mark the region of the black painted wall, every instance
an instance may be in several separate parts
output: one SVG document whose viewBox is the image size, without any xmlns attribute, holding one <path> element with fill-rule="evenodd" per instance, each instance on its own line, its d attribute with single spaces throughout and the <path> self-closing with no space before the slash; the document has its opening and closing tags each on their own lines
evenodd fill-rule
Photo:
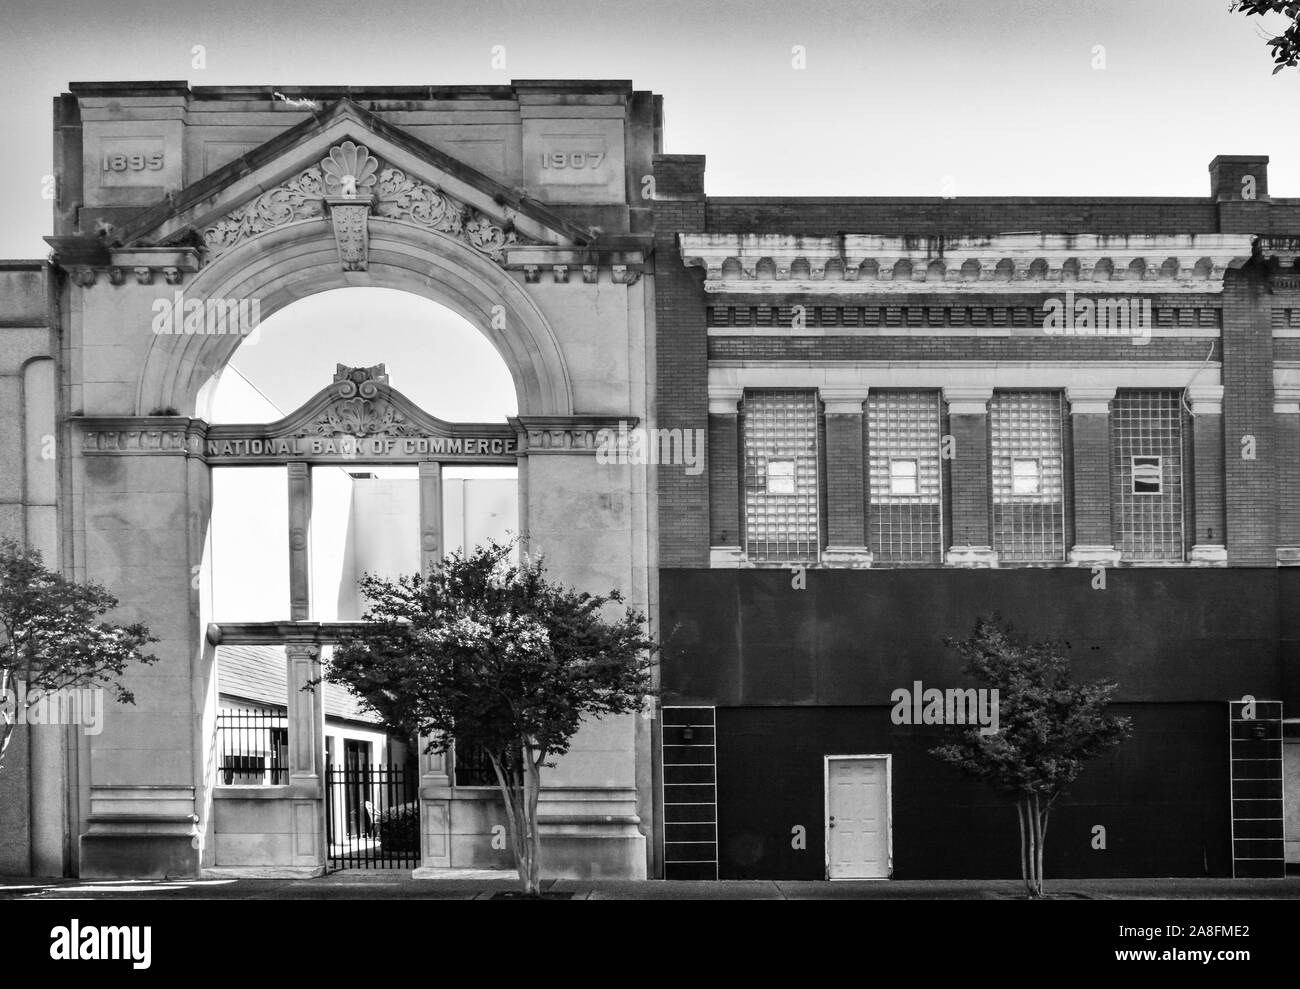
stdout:
<svg viewBox="0 0 1300 989">
<path fill-rule="evenodd" d="M 664 704 L 769 705 L 886 705 L 892 691 L 920 679 L 929 687 L 966 686 L 956 654 L 941 645 L 945 636 L 967 636 L 977 615 L 999 611 L 1030 638 L 1057 635 L 1069 640 L 1077 677 L 1117 679 L 1119 701 L 1224 702 L 1250 694 L 1262 699 L 1283 699 L 1282 654 L 1288 658 L 1287 692 L 1300 688 L 1294 673 L 1300 585 L 1291 571 L 1265 568 L 1112 568 L 1106 572 L 1106 590 L 1094 590 L 1089 568 L 808 570 L 805 590 L 792 589 L 790 570 L 661 570 L 661 630 L 669 640 L 663 655 Z"/>
<path fill-rule="evenodd" d="M 892 754 L 894 879 L 1018 878 L 1018 820 L 1013 806 L 927 753 L 958 727 L 892 725 L 889 708 L 720 708 L 717 712 L 719 875 L 721 879 L 825 879 L 823 757 L 828 754 Z M 1046 847 L 1046 878 L 1142 876 L 1224 876 L 1231 875 L 1226 704 L 1169 704 L 1165 705 L 1116 705 L 1116 711 L 1134 719 L 1134 733 L 1119 751 L 1092 764 L 1053 812 Z M 803 851 L 792 848 L 792 827 L 804 826 L 808 845 Z M 1093 829 L 1105 826 L 1106 849 L 1092 849 Z"/>
<path fill-rule="evenodd" d="M 1030 638 L 1066 638 L 1078 678 L 1118 680 L 1117 709 L 1134 718 L 1136 733 L 1117 753 L 1091 766 L 1055 815 L 1048 841 L 1048 877 L 1230 875 L 1228 702 L 1246 696 L 1283 701 L 1286 714 L 1300 709 L 1300 570 L 1264 568 L 1109 568 L 1104 591 L 1095 588 L 1088 568 L 808 570 L 805 590 L 794 590 L 788 569 L 739 570 L 665 569 L 661 576 L 661 627 L 668 641 L 662 657 L 663 703 L 717 705 L 720 874 L 721 878 L 824 878 L 823 755 L 892 753 L 896 878 L 1014 877 L 1018 875 L 1015 809 L 927 754 L 949 728 L 894 726 L 890 719 L 890 693 L 917 680 L 939 689 L 972 685 L 942 639 L 968 635 L 977 615 L 999 611 Z M 807 850 L 791 848 L 791 827 L 807 828 Z M 1106 826 L 1107 850 L 1091 849 L 1093 826 Z"/>
</svg>

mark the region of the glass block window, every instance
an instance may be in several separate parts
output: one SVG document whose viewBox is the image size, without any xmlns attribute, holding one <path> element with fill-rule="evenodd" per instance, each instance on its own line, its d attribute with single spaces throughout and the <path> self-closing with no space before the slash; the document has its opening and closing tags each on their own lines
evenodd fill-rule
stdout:
<svg viewBox="0 0 1300 989">
<path fill-rule="evenodd" d="M 1063 395 L 1058 392 L 995 392 L 989 407 L 991 491 L 994 548 L 1005 562 L 1040 562 L 1063 561 L 1066 556 L 1063 450 Z"/>
<path fill-rule="evenodd" d="M 941 563 L 944 544 L 942 502 L 940 404 L 938 391 L 871 391 L 867 398 L 867 447 L 869 476 L 868 513 L 869 546 L 876 560 L 883 562 L 914 563 Z"/>
<path fill-rule="evenodd" d="M 1115 540 L 1123 559 L 1181 561 L 1184 555 L 1182 469 L 1182 408 L 1178 391 L 1119 391 L 1111 407 L 1112 493 L 1115 510 Z"/>
<path fill-rule="evenodd" d="M 818 560 L 820 541 L 819 494 L 819 401 L 815 391 L 758 390 L 745 392 L 742 410 L 744 465 L 745 553 L 751 561 Z"/>
</svg>

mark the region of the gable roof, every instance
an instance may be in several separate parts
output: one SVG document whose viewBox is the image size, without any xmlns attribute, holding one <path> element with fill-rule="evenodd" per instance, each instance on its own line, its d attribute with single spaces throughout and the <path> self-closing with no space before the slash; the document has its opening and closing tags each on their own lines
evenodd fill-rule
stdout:
<svg viewBox="0 0 1300 989">
<path fill-rule="evenodd" d="M 234 699 L 286 708 L 288 697 L 286 659 L 283 647 L 270 645 L 224 645 L 219 647 L 217 662 L 219 694 Z M 376 713 L 363 710 L 360 702 L 342 686 L 326 682 L 322 684 L 324 716 L 379 725 L 383 723 Z"/>
</svg>

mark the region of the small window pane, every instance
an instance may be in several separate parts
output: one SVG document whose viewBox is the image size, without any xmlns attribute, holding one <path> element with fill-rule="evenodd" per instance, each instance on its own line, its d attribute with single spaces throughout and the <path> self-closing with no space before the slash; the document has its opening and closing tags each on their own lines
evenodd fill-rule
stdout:
<svg viewBox="0 0 1300 989">
<path fill-rule="evenodd" d="M 1017 494 L 1039 494 L 1040 462 L 1035 458 L 1014 458 L 1012 462 L 1012 493 Z"/>
<path fill-rule="evenodd" d="M 918 460 L 896 458 L 890 461 L 890 494 L 914 495 L 918 493 Z"/>
<path fill-rule="evenodd" d="M 793 460 L 773 460 L 768 462 L 766 476 L 766 491 L 770 494 L 792 495 L 796 493 L 795 480 L 795 464 Z"/>
<path fill-rule="evenodd" d="M 1132 473 L 1133 485 L 1132 489 L 1134 494 L 1151 494 L 1158 495 L 1162 493 L 1162 469 L 1160 456 L 1133 456 L 1132 461 Z"/>
</svg>

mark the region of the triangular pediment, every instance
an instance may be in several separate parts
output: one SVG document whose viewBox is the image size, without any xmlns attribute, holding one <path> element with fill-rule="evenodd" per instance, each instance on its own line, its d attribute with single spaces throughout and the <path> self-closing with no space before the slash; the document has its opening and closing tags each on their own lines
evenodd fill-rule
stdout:
<svg viewBox="0 0 1300 989">
<path fill-rule="evenodd" d="M 585 245 L 593 233 L 465 163 L 402 130 L 344 97 L 320 114 L 293 127 L 146 211 L 120 232 L 120 245 L 127 248 L 184 245 L 202 247 L 208 261 L 266 230 L 328 216 L 327 203 L 358 197 L 358 202 L 368 202 L 373 216 L 409 223 L 453 237 L 499 260 L 501 248 L 515 244 L 536 244 L 566 247 Z"/>
</svg>

